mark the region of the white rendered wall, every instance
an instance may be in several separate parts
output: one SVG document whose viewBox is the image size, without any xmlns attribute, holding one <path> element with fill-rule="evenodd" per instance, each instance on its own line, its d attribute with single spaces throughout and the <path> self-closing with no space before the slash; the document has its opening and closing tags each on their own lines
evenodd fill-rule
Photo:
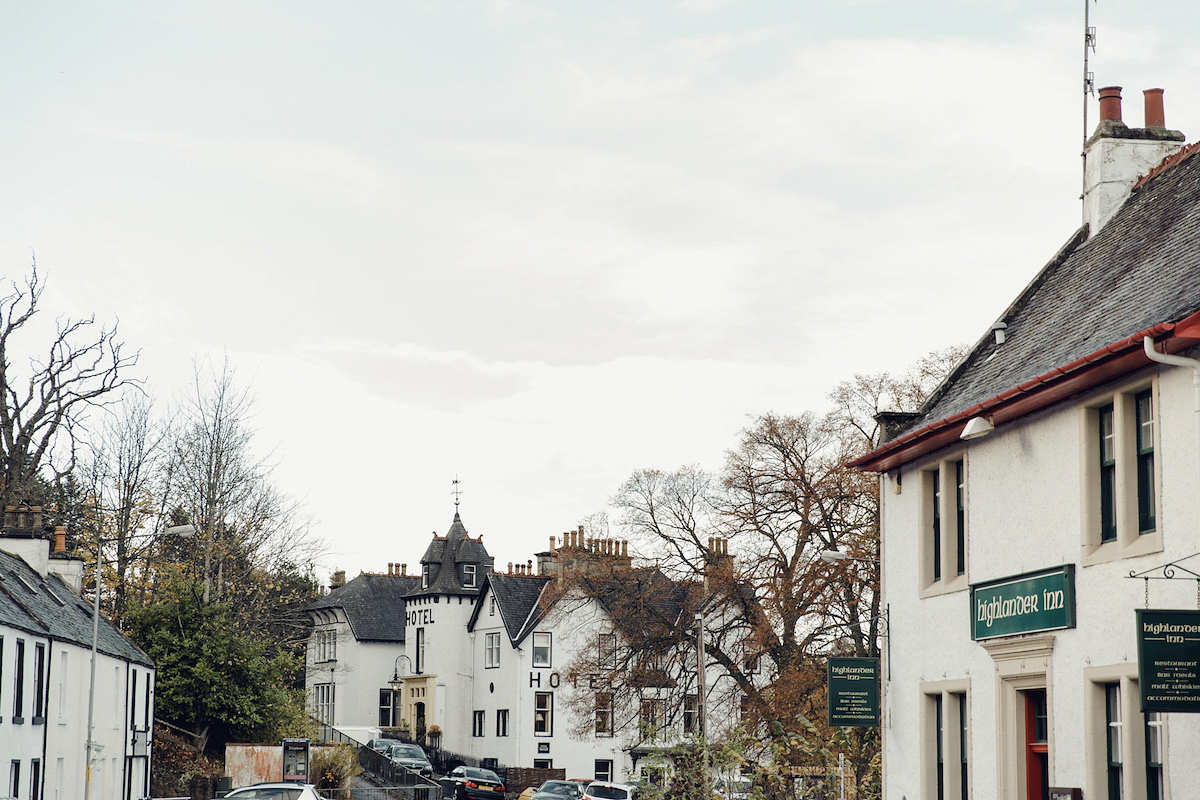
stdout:
<svg viewBox="0 0 1200 800">
<path fill-rule="evenodd" d="M 1086 566 L 1082 557 L 1083 516 L 1081 499 L 1087 427 L 1081 423 L 1081 406 L 1103 391 L 1060 405 L 903 469 L 903 490 L 897 494 L 891 475 L 882 479 L 884 601 L 890 609 L 890 633 L 885 661 L 885 798 L 921 797 L 920 685 L 926 682 L 969 681 L 971 796 L 993 797 L 997 786 L 997 665 L 983 647 L 970 639 L 969 590 L 920 598 L 918 542 L 922 486 L 918 471 L 938 458 L 966 458 L 968 579 L 970 584 L 1075 563 L 1077 623 L 1074 629 L 1055 631 L 1049 676 L 1052 786 L 1085 786 L 1084 710 L 1085 668 L 1137 663 L 1134 609 L 1144 606 L 1144 583 L 1126 576 L 1200 552 L 1200 516 L 1196 419 L 1191 369 L 1168 367 L 1158 374 L 1155 466 L 1160 488 L 1156 530 L 1162 532 L 1163 551 Z M 1167 714 L 1168 782 L 1183 788 L 1200 784 L 1200 763 L 1190 756 L 1200 744 L 1200 716 Z M 1198 607 L 1195 581 L 1152 581 L 1150 607 L 1187 609 Z"/>
</svg>

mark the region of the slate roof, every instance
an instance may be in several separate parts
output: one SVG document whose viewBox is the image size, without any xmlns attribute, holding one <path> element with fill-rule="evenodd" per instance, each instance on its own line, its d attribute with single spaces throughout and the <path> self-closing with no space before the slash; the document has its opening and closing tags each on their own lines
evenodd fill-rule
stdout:
<svg viewBox="0 0 1200 800">
<path fill-rule="evenodd" d="M 458 512 L 456 510 L 452 524 L 445 537 L 434 537 L 421 560 L 421 565 L 431 565 L 434 575 L 429 586 L 421 594 L 457 594 L 478 595 L 484 574 L 492 569 L 494 561 L 480 540 L 470 538 Z M 457 567 L 461 564 L 476 564 L 477 587 L 463 588 Z"/>
<path fill-rule="evenodd" d="M 512 575 L 489 573 L 485 579 L 485 590 L 489 588 L 496 599 L 497 608 L 511 643 L 515 646 L 525 639 L 545 615 L 540 601 L 546 588 L 552 580 L 549 576 Z M 467 628 L 472 631 L 482 613 L 483 603 L 478 603 Z"/>
<path fill-rule="evenodd" d="M 0 550 L 0 622 L 13 628 L 90 649 L 92 644 L 93 607 L 54 574 L 41 575 L 18 556 Z M 107 655 L 148 667 L 154 666 L 151 658 L 101 616 L 97 633 L 97 649 Z"/>
<path fill-rule="evenodd" d="M 890 442 L 966 411 L 1040 378 L 1044 382 L 1049 374 L 1113 346 L 1130 347 L 1125 340 L 1164 323 L 1176 323 L 1200 310 L 1200 158 L 1191 158 L 1195 147 L 1181 157 L 1178 153 L 1150 174 L 1094 238 L 1086 239 L 1086 229 L 1078 230 L 1000 317 L 1007 326 L 1005 343 L 997 345 L 990 329 L 931 397 L 913 422 L 890 436 Z M 877 455 L 880 450 L 852 463 L 859 465 Z M 1143 354 L 1139 366 L 1149 363 Z"/>
<path fill-rule="evenodd" d="M 357 641 L 392 642 L 405 642 L 405 615 L 404 597 L 419 591 L 421 586 L 421 576 L 377 575 L 364 573 L 306 606 L 307 610 L 342 608 Z"/>
</svg>

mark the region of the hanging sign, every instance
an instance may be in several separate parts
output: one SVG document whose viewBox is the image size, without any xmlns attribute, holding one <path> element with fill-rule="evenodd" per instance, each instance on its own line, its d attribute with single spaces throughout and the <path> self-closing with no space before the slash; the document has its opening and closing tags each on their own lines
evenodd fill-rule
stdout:
<svg viewBox="0 0 1200 800">
<path fill-rule="evenodd" d="M 1139 689 L 1142 711 L 1162 711 L 1200 713 L 1200 611 L 1151 609 L 1136 609 L 1138 656 Z"/>
<path fill-rule="evenodd" d="M 827 712 L 828 724 L 832 726 L 878 726 L 880 721 L 880 663 L 879 658 L 845 657 L 827 659 Z"/>
<path fill-rule="evenodd" d="M 977 641 L 1002 636 L 1075 627 L 1074 565 L 1068 564 L 1061 567 L 1013 576 L 971 586 L 972 638 Z"/>
</svg>

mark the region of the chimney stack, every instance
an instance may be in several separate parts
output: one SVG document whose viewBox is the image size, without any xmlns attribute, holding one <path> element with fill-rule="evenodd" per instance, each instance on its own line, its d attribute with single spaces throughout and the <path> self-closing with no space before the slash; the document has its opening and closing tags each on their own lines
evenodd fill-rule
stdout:
<svg viewBox="0 0 1200 800">
<path fill-rule="evenodd" d="M 1145 90 L 1145 128 L 1130 128 L 1122 121 L 1121 100 L 1121 87 L 1110 86 L 1099 89 L 1100 120 L 1095 130 L 1084 144 L 1084 205 L 1083 214 L 1089 237 L 1095 236 L 1130 196 L 1137 181 L 1182 147 L 1185 137 L 1181 132 L 1165 129 L 1162 88 Z"/>
</svg>

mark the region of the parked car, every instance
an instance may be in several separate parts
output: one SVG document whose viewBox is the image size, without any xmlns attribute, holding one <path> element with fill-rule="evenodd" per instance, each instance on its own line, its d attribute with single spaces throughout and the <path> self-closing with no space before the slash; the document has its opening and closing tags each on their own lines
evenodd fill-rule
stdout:
<svg viewBox="0 0 1200 800">
<path fill-rule="evenodd" d="M 391 746 L 387 752 L 393 763 L 418 772 L 426 776 L 433 776 L 433 768 L 425 752 L 419 745 L 407 743 L 396 743 Z"/>
<path fill-rule="evenodd" d="M 595 781 L 589 784 L 583 795 L 584 800 L 634 800 L 636 791 L 634 785 L 599 781 Z"/>
<path fill-rule="evenodd" d="M 582 796 L 584 787 L 577 782 L 566 780 L 547 780 L 536 789 L 531 796 L 530 800 L 578 800 Z"/>
<path fill-rule="evenodd" d="M 458 766 L 439 781 L 444 799 L 453 798 L 453 800 L 481 800 L 485 798 L 501 798 L 505 791 L 504 783 L 493 770 L 475 767 Z"/>
<path fill-rule="evenodd" d="M 718 795 L 725 800 L 747 800 L 753 787 L 753 781 L 749 777 L 742 775 L 732 775 L 716 778 L 715 783 L 715 788 Z"/>
<path fill-rule="evenodd" d="M 276 782 L 274 783 L 263 783 L 235 789 L 224 796 L 238 800 L 326 800 L 318 794 L 314 786 L 310 784 Z"/>
<path fill-rule="evenodd" d="M 367 743 L 367 747 L 381 753 L 385 753 L 393 746 L 399 744 L 403 744 L 400 740 L 389 738 L 373 738 Z"/>
</svg>

